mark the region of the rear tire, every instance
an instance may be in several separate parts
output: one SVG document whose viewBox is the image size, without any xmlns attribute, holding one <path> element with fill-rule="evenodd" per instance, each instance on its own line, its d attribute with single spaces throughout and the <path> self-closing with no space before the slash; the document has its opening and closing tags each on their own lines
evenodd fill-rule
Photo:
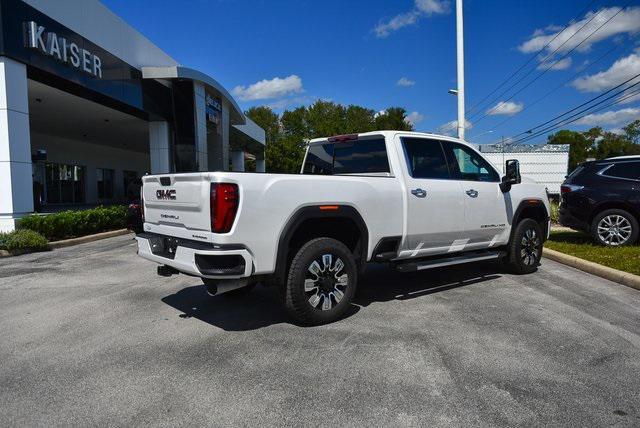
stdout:
<svg viewBox="0 0 640 428">
<path fill-rule="evenodd" d="M 519 222 L 516 227 L 511 240 L 508 245 L 508 253 L 504 261 L 505 267 L 511 272 L 517 274 L 526 274 L 535 272 L 540 264 L 540 260 L 542 255 L 543 239 L 541 226 L 535 220 L 526 218 Z"/>
<path fill-rule="evenodd" d="M 289 315 L 298 322 L 305 325 L 319 325 L 333 322 L 341 318 L 349 308 L 356 289 L 358 270 L 354 255 L 342 242 L 329 238 L 317 238 L 306 243 L 298 250 L 291 263 L 288 273 L 283 295 L 285 308 Z"/>
<path fill-rule="evenodd" d="M 595 216 L 590 227 L 592 237 L 595 242 L 601 245 L 608 246 L 624 246 L 634 244 L 638 239 L 640 228 L 638 224 L 638 220 L 630 213 L 624 210 L 618 209 L 610 209 L 602 212 Z"/>
</svg>

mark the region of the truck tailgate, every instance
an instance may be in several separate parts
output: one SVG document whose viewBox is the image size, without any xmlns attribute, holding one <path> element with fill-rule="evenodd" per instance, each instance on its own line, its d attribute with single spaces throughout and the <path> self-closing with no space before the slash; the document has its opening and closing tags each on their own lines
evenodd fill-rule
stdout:
<svg viewBox="0 0 640 428">
<path fill-rule="evenodd" d="M 196 173 L 194 174 L 170 174 L 159 176 L 147 176 L 143 178 L 143 191 L 145 223 L 149 223 L 153 225 L 175 227 L 175 236 L 183 236 L 185 231 L 211 231 L 209 199 L 210 201 L 210 179 L 208 173 Z M 163 230 L 172 230 L 163 226 Z"/>
</svg>

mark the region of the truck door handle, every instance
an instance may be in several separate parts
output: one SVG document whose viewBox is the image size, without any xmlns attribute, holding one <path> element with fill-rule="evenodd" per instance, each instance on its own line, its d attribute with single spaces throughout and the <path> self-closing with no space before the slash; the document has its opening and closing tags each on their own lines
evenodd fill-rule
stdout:
<svg viewBox="0 0 640 428">
<path fill-rule="evenodd" d="M 415 196 L 419 198 L 423 198 L 426 197 L 427 193 L 427 191 L 423 189 L 419 188 L 417 189 L 415 189 L 411 190 L 411 193 Z"/>
<path fill-rule="evenodd" d="M 476 198 L 478 195 L 478 191 L 477 191 L 473 189 L 470 189 L 466 191 L 466 193 L 467 195 L 473 198 Z"/>
</svg>

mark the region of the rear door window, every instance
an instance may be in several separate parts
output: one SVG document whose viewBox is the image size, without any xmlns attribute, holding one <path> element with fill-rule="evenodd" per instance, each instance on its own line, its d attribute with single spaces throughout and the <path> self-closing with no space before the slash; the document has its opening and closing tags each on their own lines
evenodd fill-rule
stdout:
<svg viewBox="0 0 640 428">
<path fill-rule="evenodd" d="M 603 175 L 618 178 L 632 179 L 636 180 L 640 180 L 640 161 L 636 162 L 622 162 L 614 164 L 603 172 Z"/>
<path fill-rule="evenodd" d="M 402 142 L 404 149 L 410 174 L 412 178 L 433 179 L 449 179 L 450 175 L 445 155 L 442 149 L 440 141 L 422 138 L 402 138 Z"/>
</svg>

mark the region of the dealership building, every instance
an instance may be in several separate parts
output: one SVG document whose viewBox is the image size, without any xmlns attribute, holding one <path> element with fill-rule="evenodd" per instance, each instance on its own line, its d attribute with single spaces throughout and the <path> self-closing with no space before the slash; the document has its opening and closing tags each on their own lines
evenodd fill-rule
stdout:
<svg viewBox="0 0 640 428">
<path fill-rule="evenodd" d="M 244 171 L 245 158 L 255 159 L 256 171 L 264 171 L 265 132 L 245 116 L 233 97 L 210 75 L 181 65 L 97 0 L 0 0 L 0 216 L 0 231 L 13 230 L 17 219 L 36 210 L 46 212 L 72 207 L 80 207 L 126 201 L 142 174 L 157 173 L 229 170 Z"/>
</svg>

